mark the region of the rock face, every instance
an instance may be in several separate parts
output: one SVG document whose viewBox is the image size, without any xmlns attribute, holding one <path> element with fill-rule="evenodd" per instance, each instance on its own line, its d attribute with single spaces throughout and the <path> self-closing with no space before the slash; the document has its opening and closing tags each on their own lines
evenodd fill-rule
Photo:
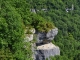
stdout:
<svg viewBox="0 0 80 60">
<path fill-rule="evenodd" d="M 53 28 L 55 29 L 52 29 L 46 33 L 44 32 L 40 32 L 36 33 L 36 38 L 37 42 L 30 44 L 33 46 L 31 48 L 33 53 L 33 57 L 32 55 L 33 60 L 46 60 L 47 57 L 48 59 L 49 60 L 50 55 L 51 56 L 60 55 L 60 50 L 58 46 L 56 46 L 53 44 L 51 42 L 57 34 L 58 33 L 58 29 L 57 28 Z M 33 34 L 35 33 L 35 29 L 28 29 L 30 30 L 26 29 L 24 33 L 25 33 L 25 36 L 24 41 L 27 42 L 34 40 L 33 39 Z M 37 49 L 35 49 L 36 46 Z M 26 46 L 25 45 L 25 47 L 26 47 Z"/>
<path fill-rule="evenodd" d="M 40 45 L 42 46 L 37 46 L 37 48 L 36 53 L 37 51 L 36 55 L 36 59 L 34 60 L 46 60 L 47 57 L 49 59 L 50 56 L 60 55 L 60 51 L 59 47 L 54 45 L 55 44 L 49 43 L 48 44 Z"/>
<path fill-rule="evenodd" d="M 46 34 L 47 40 L 53 40 L 55 36 L 56 36 L 58 32 L 58 28 L 56 28 L 51 30 Z"/>
<path fill-rule="evenodd" d="M 53 29 L 46 33 L 44 32 L 38 32 L 37 35 L 37 40 L 39 43 L 43 41 L 44 40 L 53 40 L 55 36 L 56 36 L 58 32 L 58 28 L 54 28 L 56 29 Z"/>
<path fill-rule="evenodd" d="M 35 57 L 37 57 L 33 60 L 46 60 L 47 57 L 48 59 L 49 60 L 50 55 L 51 56 L 60 55 L 60 51 L 59 47 L 54 45 L 54 44 L 51 43 L 51 40 L 53 40 L 55 36 L 56 36 L 58 32 L 58 28 L 54 28 L 56 29 L 51 29 L 50 31 L 46 33 L 42 32 L 38 32 L 37 35 L 37 41 L 36 46 L 37 48 L 35 52 L 36 52 Z"/>
</svg>

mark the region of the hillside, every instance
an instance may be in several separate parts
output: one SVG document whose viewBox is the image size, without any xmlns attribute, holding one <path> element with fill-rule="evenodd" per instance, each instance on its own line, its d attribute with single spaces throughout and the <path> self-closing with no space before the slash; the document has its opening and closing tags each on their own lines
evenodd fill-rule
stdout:
<svg viewBox="0 0 80 60">
<path fill-rule="evenodd" d="M 32 52 L 30 48 L 28 47 L 31 47 L 31 42 L 27 42 L 26 44 L 27 48 L 26 49 L 24 48 L 23 47 L 25 43 L 23 43 L 24 38 L 25 36 L 24 37 L 24 32 L 26 28 L 27 27 L 31 28 L 35 28 L 37 31 L 44 32 L 48 32 L 48 31 L 56 26 L 58 28 L 59 32 L 57 36 L 56 36 L 52 42 L 53 43 L 58 46 L 59 46 L 60 50 L 60 56 L 51 57 L 51 60 L 80 60 L 80 0 L 59 0 L 61 1 L 57 0 L 10 0 L 12 1 L 8 0 L 1 0 L 0 3 L 0 59 L 3 60 L 32 60 L 31 55 L 32 57 Z M 28 33 L 30 33 L 29 31 Z"/>
</svg>

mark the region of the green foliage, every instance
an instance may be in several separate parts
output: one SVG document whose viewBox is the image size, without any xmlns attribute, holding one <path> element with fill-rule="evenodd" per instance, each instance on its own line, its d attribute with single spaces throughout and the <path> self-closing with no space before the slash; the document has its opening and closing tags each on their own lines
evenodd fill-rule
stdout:
<svg viewBox="0 0 80 60">
<path fill-rule="evenodd" d="M 2 17 L 0 19 L 0 33 L 1 43 L 0 44 L 2 44 L 1 50 L 2 48 L 6 49 L 4 51 L 8 48 L 10 48 L 7 50 L 10 50 L 10 54 L 11 53 L 13 58 L 16 59 L 23 60 L 24 58 L 25 57 L 21 55 L 24 55 L 22 54 L 26 52 L 22 52 L 23 50 L 22 49 L 23 45 L 22 41 L 23 43 L 23 36 L 22 36 L 24 33 L 24 28 L 22 27 L 24 27 L 21 17 L 17 12 L 14 7 L 10 4 L 10 1 L 4 1 L 2 2 L 1 11 L 1 15 Z M 3 60 L 5 60 L 3 58 L 5 57 L 1 58 Z M 5 52 L 6 54 L 9 52 Z M 7 57 L 6 60 L 8 59 Z M 9 56 L 8 54 L 7 56 Z"/>
<path fill-rule="evenodd" d="M 43 32 L 48 32 L 50 29 L 55 28 L 54 25 L 59 28 L 59 32 L 58 34 L 55 38 L 53 43 L 54 43 L 60 47 L 61 54 L 60 55 L 60 56 L 51 57 L 52 60 L 80 60 L 80 52 L 79 54 L 80 46 L 80 31 L 79 33 L 80 29 L 80 1 L 78 0 L 59 0 L 61 1 L 57 0 L 10 0 L 12 1 L 8 0 L 0 0 L 0 59 L 3 60 L 32 60 L 31 55 L 32 57 L 32 53 L 30 48 L 28 47 L 31 47 L 31 43 L 30 42 L 25 45 L 27 45 L 27 49 L 23 48 L 24 44 L 23 39 L 24 41 L 24 36 L 25 26 L 30 27 L 30 26 L 34 28 L 38 31 Z M 66 8 L 71 8 L 73 3 L 74 7 L 74 10 L 71 10 L 68 12 L 65 11 Z M 31 11 L 29 10 L 34 9 L 36 10 L 36 14 L 31 12 Z M 47 9 L 46 12 L 41 10 L 43 9 Z M 28 32 L 29 33 L 30 33 L 28 29 L 27 28 Z M 38 10 L 40 11 L 37 11 Z M 54 21 L 54 24 L 53 23 Z"/>
<path fill-rule="evenodd" d="M 6 59 L 10 60 L 13 60 L 13 56 L 9 48 L 6 48 L 6 51 L 3 47 L 3 49 L 0 49 L 0 59 L 3 60 L 8 60 Z"/>
<path fill-rule="evenodd" d="M 79 14 L 80 16 L 80 11 L 78 10 L 80 10 L 79 6 L 80 8 L 79 0 L 65 0 L 67 1 L 63 0 L 58 1 L 60 0 L 48 0 L 44 1 L 46 0 L 40 1 L 42 0 L 38 1 L 40 0 L 36 1 L 32 1 L 34 3 L 31 4 L 33 9 L 34 7 L 37 11 L 37 9 L 40 10 L 36 13 L 38 14 L 43 17 L 43 18 L 52 20 L 54 23 L 57 28 L 58 26 L 59 32 L 57 36 L 56 36 L 53 43 L 55 42 L 55 44 L 57 44 L 60 48 L 61 52 L 61 56 L 57 58 L 57 57 L 51 59 L 54 60 L 52 59 L 57 60 L 66 60 L 64 59 L 69 60 L 73 60 L 78 59 L 79 60 L 80 59 L 78 53 L 79 55 L 80 40 L 80 31 L 79 33 L 80 29 L 80 25 L 79 27 L 80 23 L 80 18 Z M 74 6 L 74 10 L 70 10 L 69 12 L 65 12 L 67 11 L 64 9 L 69 8 L 69 9 L 72 8 L 72 3 Z M 41 9 L 47 9 L 47 12 L 41 11 Z M 44 23 L 39 24 L 41 25 L 42 24 L 44 26 L 46 25 Z M 44 28 L 39 28 L 39 30 L 41 30 Z M 29 1 L 30 4 L 32 2 L 30 1 Z"/>
<path fill-rule="evenodd" d="M 51 29 L 55 27 L 54 26 L 50 21 L 47 21 L 43 18 L 38 15 L 37 17 L 36 15 L 32 17 L 33 21 L 32 24 L 35 29 L 41 32 L 46 32 Z"/>
<path fill-rule="evenodd" d="M 39 23 L 37 27 L 38 31 L 43 32 L 47 32 L 51 29 L 55 28 L 51 22 L 42 22 L 40 23 Z"/>
<path fill-rule="evenodd" d="M 30 20 L 31 26 L 35 28 L 37 31 L 42 32 L 47 32 L 51 29 L 55 28 L 54 24 L 50 21 L 46 21 L 44 18 L 39 15 L 33 14 L 31 14 L 30 18 L 33 20 Z"/>
</svg>

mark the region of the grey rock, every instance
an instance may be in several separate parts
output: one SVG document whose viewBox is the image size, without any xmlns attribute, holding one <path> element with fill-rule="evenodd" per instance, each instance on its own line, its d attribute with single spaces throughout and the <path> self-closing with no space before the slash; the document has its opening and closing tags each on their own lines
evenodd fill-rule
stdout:
<svg viewBox="0 0 80 60">
<path fill-rule="evenodd" d="M 58 28 L 53 28 L 55 29 L 52 29 L 46 33 L 44 32 L 40 32 L 36 33 L 36 38 L 37 42 L 30 44 L 33 46 L 31 48 L 33 53 L 32 56 L 33 60 L 46 60 L 47 57 L 48 59 L 49 60 L 50 60 L 49 57 L 51 56 L 60 55 L 60 50 L 58 46 L 56 46 L 50 42 L 50 41 L 54 39 L 54 38 L 57 34 L 58 32 Z M 32 33 L 30 34 L 25 32 L 27 32 L 27 28 L 24 33 L 25 33 L 25 35 L 24 42 L 28 42 L 33 40 L 34 36 L 32 35 L 35 33 L 35 29 L 32 29 L 28 30 Z M 38 43 L 38 45 L 35 44 Z M 26 46 L 25 47 L 26 49 Z"/>
<path fill-rule="evenodd" d="M 36 13 L 36 9 L 30 9 L 31 12 Z"/>
<path fill-rule="evenodd" d="M 56 36 L 58 32 L 58 28 L 57 28 L 50 30 L 46 35 L 47 39 L 49 40 L 53 40 L 55 36 Z"/>
<path fill-rule="evenodd" d="M 43 10 L 41 11 L 47 12 L 48 10 L 44 8 L 40 10 Z"/>
<path fill-rule="evenodd" d="M 37 35 L 37 39 L 38 43 L 42 42 L 44 40 L 53 40 L 55 36 L 56 36 L 58 32 L 58 28 L 53 28 L 55 29 L 52 29 L 48 32 L 47 33 L 43 32 L 38 32 Z"/>
<path fill-rule="evenodd" d="M 47 57 L 49 59 L 50 56 L 60 55 L 60 51 L 59 47 L 54 45 L 55 44 L 49 43 L 47 44 L 43 44 L 45 45 L 38 46 L 36 52 L 37 52 L 36 55 L 36 59 L 34 60 L 46 60 Z"/>
</svg>

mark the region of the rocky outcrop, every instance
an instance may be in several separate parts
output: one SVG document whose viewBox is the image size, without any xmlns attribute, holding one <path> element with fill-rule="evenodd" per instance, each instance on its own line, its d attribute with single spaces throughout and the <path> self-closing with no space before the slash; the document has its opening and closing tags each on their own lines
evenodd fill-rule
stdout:
<svg viewBox="0 0 80 60">
<path fill-rule="evenodd" d="M 48 59 L 49 60 L 50 55 L 51 56 L 60 55 L 60 50 L 58 46 L 56 46 L 53 44 L 51 42 L 57 34 L 58 32 L 58 28 L 53 28 L 55 29 L 52 29 L 46 33 L 44 32 L 37 32 L 36 34 L 35 32 L 35 29 L 28 29 L 30 30 L 26 29 L 25 32 L 25 36 L 24 41 L 27 42 L 34 40 L 33 39 L 33 34 L 35 33 L 36 35 L 36 38 L 37 42 L 30 44 L 32 45 L 31 50 L 32 48 L 33 55 L 32 56 L 33 60 L 46 60 L 47 57 Z M 36 46 L 36 50 L 35 48 Z M 25 45 L 25 47 L 26 47 L 26 46 Z"/>
<path fill-rule="evenodd" d="M 58 33 L 58 28 L 56 28 L 51 30 L 46 34 L 47 40 L 53 40 L 54 38 Z"/>
<path fill-rule="evenodd" d="M 34 60 L 46 60 L 47 57 L 49 59 L 50 56 L 60 55 L 60 51 L 59 47 L 54 45 L 55 44 L 49 43 L 48 44 L 40 45 L 42 46 L 37 46 L 37 48 L 36 53 L 37 51 L 36 55 L 36 59 Z"/>
<path fill-rule="evenodd" d="M 49 41 L 50 39 L 50 41 L 54 39 L 54 38 L 57 34 L 58 32 L 58 28 L 53 28 L 55 29 L 52 29 L 48 32 L 47 33 L 43 32 L 38 32 L 37 35 L 37 42 L 39 43 L 45 41 L 43 40 Z"/>
<path fill-rule="evenodd" d="M 51 42 L 57 34 L 58 32 L 58 28 L 53 28 L 55 29 L 52 29 L 46 33 L 44 32 L 38 32 L 37 35 L 37 41 L 36 46 L 37 48 L 35 52 L 36 52 L 35 57 L 36 57 L 35 60 L 46 60 L 47 57 L 48 59 L 49 60 L 50 55 L 51 56 L 60 55 L 60 50 L 58 46 L 56 46 L 53 44 Z"/>
</svg>

